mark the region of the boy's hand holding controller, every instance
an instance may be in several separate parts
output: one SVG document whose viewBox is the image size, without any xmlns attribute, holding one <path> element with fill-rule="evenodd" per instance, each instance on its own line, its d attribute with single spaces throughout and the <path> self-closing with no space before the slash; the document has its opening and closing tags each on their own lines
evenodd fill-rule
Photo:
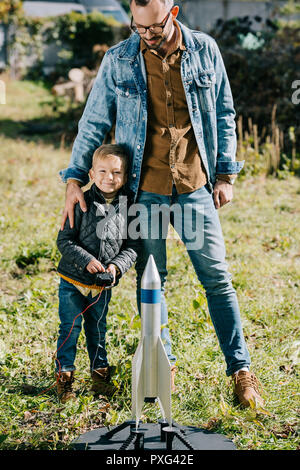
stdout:
<svg viewBox="0 0 300 470">
<path fill-rule="evenodd" d="M 117 270 L 116 265 L 112 264 L 109 264 L 106 271 L 111 273 L 113 276 L 113 281 L 112 285 L 114 285 L 116 281 Z"/>
<path fill-rule="evenodd" d="M 113 277 L 113 282 L 109 285 L 113 286 L 115 284 L 116 280 L 117 269 L 115 265 L 111 264 L 107 267 L 106 271 L 105 269 L 99 261 L 95 258 L 88 263 L 88 264 L 86 268 L 91 274 L 95 274 L 99 272 L 105 272 L 110 273 Z"/>
<path fill-rule="evenodd" d="M 98 272 L 105 272 L 105 269 L 99 261 L 95 258 L 93 258 L 88 264 L 86 267 L 87 270 L 92 274 L 94 274 Z"/>
</svg>

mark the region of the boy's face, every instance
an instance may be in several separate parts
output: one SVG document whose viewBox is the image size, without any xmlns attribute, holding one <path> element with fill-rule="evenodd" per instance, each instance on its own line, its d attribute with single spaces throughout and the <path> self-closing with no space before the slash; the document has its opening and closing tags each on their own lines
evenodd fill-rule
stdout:
<svg viewBox="0 0 300 470">
<path fill-rule="evenodd" d="M 125 170 L 124 160 L 118 156 L 110 155 L 103 158 L 97 158 L 93 167 L 89 173 L 92 180 L 101 191 L 103 195 L 109 198 L 114 197 L 120 188 L 126 183 L 127 177 Z"/>
</svg>

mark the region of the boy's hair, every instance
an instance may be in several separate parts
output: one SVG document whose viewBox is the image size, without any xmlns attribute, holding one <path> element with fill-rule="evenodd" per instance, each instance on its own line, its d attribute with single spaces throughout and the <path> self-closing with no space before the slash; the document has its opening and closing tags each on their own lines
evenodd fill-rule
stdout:
<svg viewBox="0 0 300 470">
<path fill-rule="evenodd" d="M 94 166 L 95 162 L 99 159 L 103 159 L 107 158 L 111 156 L 116 156 L 122 159 L 124 163 L 125 168 L 125 172 L 127 170 L 128 166 L 128 156 L 124 149 L 121 145 L 117 144 L 102 144 L 101 146 L 96 149 L 93 155 L 92 166 Z"/>
</svg>

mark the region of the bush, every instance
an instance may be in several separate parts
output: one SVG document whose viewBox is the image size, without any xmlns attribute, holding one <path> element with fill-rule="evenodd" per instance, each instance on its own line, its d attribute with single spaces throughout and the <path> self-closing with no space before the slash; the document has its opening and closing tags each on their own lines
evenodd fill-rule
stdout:
<svg viewBox="0 0 300 470">
<path fill-rule="evenodd" d="M 129 35 L 129 28 L 120 24 L 112 18 L 108 18 L 98 12 L 83 14 L 75 12 L 55 17 L 37 18 L 24 16 L 19 12 L 10 15 L 9 44 L 9 55 L 11 63 L 14 64 L 14 75 L 18 78 L 28 77 L 33 78 L 43 75 L 45 46 L 58 46 L 58 52 L 57 75 L 65 75 L 71 67 L 85 66 L 93 69 L 97 58 L 93 52 L 93 46 L 97 44 L 105 44 L 111 46 Z"/>
<path fill-rule="evenodd" d="M 252 19 L 246 18 L 235 18 L 225 22 L 219 20 L 211 34 L 217 41 L 221 49 L 232 89 L 237 115 L 244 117 L 244 124 L 250 117 L 258 127 L 258 133 L 271 134 L 275 119 L 284 137 L 284 146 L 288 153 L 292 153 L 293 143 L 289 137 L 289 130 L 291 126 L 295 128 L 295 138 L 299 143 L 300 133 L 300 105 L 293 104 L 292 99 L 293 90 L 291 85 L 299 77 L 300 59 L 300 43 L 299 39 L 300 27 L 283 26 L 268 19 L 264 24 L 258 16 Z M 253 27 L 253 22 L 262 23 L 259 30 Z M 271 116 L 276 108 L 276 116 Z"/>
<path fill-rule="evenodd" d="M 0 24 L 1 22 L 5 24 L 6 24 L 14 19 L 18 19 L 23 13 L 22 5 L 22 1 L 20 0 L 1 0 L 0 5 Z"/>
<path fill-rule="evenodd" d="M 93 46 L 97 44 L 104 44 L 111 46 L 130 35 L 129 27 L 121 25 L 111 18 L 108 18 L 98 12 L 93 12 L 86 15 L 80 13 L 72 12 L 69 14 L 57 17 L 52 19 L 45 32 L 47 43 L 51 43 L 54 39 L 60 45 L 67 47 L 71 54 L 70 56 L 72 65 L 84 65 L 92 69 L 94 63 Z"/>
</svg>

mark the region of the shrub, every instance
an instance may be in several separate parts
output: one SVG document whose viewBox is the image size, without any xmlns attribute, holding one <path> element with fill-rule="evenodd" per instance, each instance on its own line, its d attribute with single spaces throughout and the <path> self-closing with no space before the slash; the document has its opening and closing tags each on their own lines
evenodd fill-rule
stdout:
<svg viewBox="0 0 300 470">
<path fill-rule="evenodd" d="M 211 34 L 217 41 L 221 49 L 232 89 L 237 115 L 243 116 L 245 125 L 250 117 L 258 127 L 258 133 L 271 134 L 275 119 L 276 124 L 283 133 L 283 145 L 290 155 L 294 146 L 289 136 L 290 127 L 295 127 L 295 138 L 299 143 L 300 133 L 300 105 L 292 103 L 292 84 L 299 77 L 300 59 L 300 43 L 299 39 L 300 27 L 283 26 L 268 19 L 264 24 L 258 16 L 252 19 L 246 18 L 235 18 L 225 22 L 219 20 Z M 259 30 L 253 27 L 253 22 L 262 23 Z M 276 116 L 274 116 L 274 107 L 276 111 Z"/>
<path fill-rule="evenodd" d="M 58 52 L 57 75 L 66 75 L 70 68 L 84 65 L 93 69 L 96 58 L 93 52 L 93 45 L 98 44 L 105 44 L 111 46 L 129 35 L 129 28 L 120 24 L 112 18 L 108 18 L 98 12 L 83 14 L 75 12 L 55 17 L 37 18 L 25 16 L 19 12 L 11 12 L 9 22 L 9 38 L 8 43 L 10 62 L 14 75 L 18 78 L 28 77 L 32 78 L 43 75 L 45 46 L 58 46 Z"/>
</svg>

